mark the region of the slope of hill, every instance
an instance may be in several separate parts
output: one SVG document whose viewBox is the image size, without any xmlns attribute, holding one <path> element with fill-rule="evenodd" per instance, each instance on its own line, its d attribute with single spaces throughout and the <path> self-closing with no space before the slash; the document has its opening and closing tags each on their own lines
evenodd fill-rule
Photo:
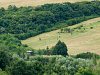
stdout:
<svg viewBox="0 0 100 75">
<path fill-rule="evenodd" d="M 10 5 L 16 5 L 17 7 L 24 6 L 33 6 L 42 5 L 48 3 L 56 3 L 69 2 L 73 2 L 86 1 L 92 1 L 90 0 L 69 0 L 71 1 L 67 0 L 0 0 L 0 7 L 8 7 Z"/>
<path fill-rule="evenodd" d="M 26 40 L 23 40 L 22 43 L 25 44 L 26 44 L 30 47 L 34 49 L 43 49 L 47 47 L 48 45 L 49 47 L 50 48 L 56 44 L 58 40 L 60 40 L 64 42 L 65 42 L 68 47 L 69 51 L 69 54 L 76 54 L 84 52 L 89 52 L 87 51 L 92 52 L 99 54 L 100 54 L 100 45 L 99 47 L 100 43 L 100 18 L 96 18 L 94 19 L 93 19 L 86 21 L 83 22 L 74 26 L 69 27 L 72 28 L 76 28 L 74 27 L 82 25 L 84 26 L 86 30 L 83 32 L 77 31 L 79 32 L 73 32 L 72 36 L 70 33 L 59 33 L 61 34 L 57 33 L 61 30 L 52 31 L 47 33 L 41 34 L 37 36 L 30 38 Z M 92 27 L 93 27 L 93 29 L 89 29 Z M 60 37 L 60 38 L 57 37 L 61 36 Z M 41 40 L 38 39 L 42 38 L 41 39 Z"/>
</svg>

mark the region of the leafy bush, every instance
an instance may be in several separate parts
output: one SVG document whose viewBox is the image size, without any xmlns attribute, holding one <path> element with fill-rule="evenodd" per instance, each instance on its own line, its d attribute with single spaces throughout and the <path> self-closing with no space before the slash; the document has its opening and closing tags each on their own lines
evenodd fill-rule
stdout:
<svg viewBox="0 0 100 75">
<path fill-rule="evenodd" d="M 74 75 L 94 75 L 91 69 L 87 68 L 79 68 L 78 72 Z"/>
<path fill-rule="evenodd" d="M 10 64 L 12 60 L 12 56 L 8 53 L 4 51 L 0 51 L 0 68 L 3 70 L 5 70 L 6 66 L 10 65 Z"/>
<path fill-rule="evenodd" d="M 0 68 L 0 75 L 8 75 L 4 70 L 3 72 Z"/>
<path fill-rule="evenodd" d="M 78 58 L 91 59 L 95 56 L 97 59 L 100 58 L 100 56 L 94 53 L 86 52 L 88 53 L 84 53 L 78 54 L 74 57 Z"/>
<path fill-rule="evenodd" d="M 66 74 L 71 75 L 72 75 L 76 74 L 81 67 L 84 68 L 82 67 L 87 68 L 88 66 L 88 68 L 92 67 L 93 62 L 92 64 L 91 60 L 79 59 L 77 59 L 70 57 L 54 56 L 36 56 L 30 59 L 32 62 L 37 62 L 37 61 L 41 63 L 43 65 L 44 73 L 44 74 L 49 75 L 47 74 L 51 75 L 54 74 L 59 75 L 63 74 L 61 75 L 68 75 Z M 89 72 L 91 72 L 90 70 Z"/>
</svg>

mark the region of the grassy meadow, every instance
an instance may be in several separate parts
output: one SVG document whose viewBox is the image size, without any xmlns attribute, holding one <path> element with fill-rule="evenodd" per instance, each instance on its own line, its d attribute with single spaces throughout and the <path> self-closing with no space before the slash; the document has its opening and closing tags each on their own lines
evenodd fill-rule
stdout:
<svg viewBox="0 0 100 75">
<path fill-rule="evenodd" d="M 81 25 L 83 25 L 83 28 L 85 28 L 85 30 L 81 29 L 76 29 L 72 32 L 72 36 L 71 34 L 66 32 L 62 33 L 57 33 L 61 31 L 60 29 L 58 30 L 53 31 L 41 34 L 37 36 L 33 37 L 30 38 L 22 41 L 23 44 L 26 44 L 30 47 L 34 49 L 46 49 L 48 45 L 49 49 L 50 48 L 55 45 L 58 41 L 59 40 L 60 40 L 66 43 L 67 47 L 68 45 L 69 54 L 74 55 L 72 54 L 77 54 L 85 52 L 91 52 L 95 53 L 100 54 L 100 50 L 99 52 L 100 46 L 99 47 L 100 43 L 100 18 L 96 18 L 94 19 L 90 19 L 92 20 L 85 21 L 76 25 L 68 27 L 70 28 L 73 29 L 71 28 L 76 28 Z M 92 26 L 92 30 L 91 28 Z"/>
</svg>

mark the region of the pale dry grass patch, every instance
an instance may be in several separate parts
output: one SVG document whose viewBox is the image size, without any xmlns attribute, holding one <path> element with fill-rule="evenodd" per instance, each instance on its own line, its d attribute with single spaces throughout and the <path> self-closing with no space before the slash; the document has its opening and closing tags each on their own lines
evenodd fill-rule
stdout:
<svg viewBox="0 0 100 75">
<path fill-rule="evenodd" d="M 70 2 L 74 2 L 87 1 L 92 1 L 90 0 L 0 0 L 0 7 L 5 7 L 6 8 L 10 5 L 16 5 L 17 7 L 24 6 L 36 6 L 45 4 L 50 3 L 57 3 Z"/>
<path fill-rule="evenodd" d="M 41 34 L 37 36 L 33 37 L 30 38 L 22 41 L 23 44 L 26 44 L 30 47 L 34 49 L 46 49 L 47 46 L 49 46 L 49 48 L 50 48 L 55 45 L 58 41 L 59 40 L 60 40 L 66 43 L 67 47 L 68 45 L 69 54 L 78 54 L 84 52 L 91 52 L 95 53 L 100 54 L 100 22 L 97 21 L 100 21 L 100 18 L 96 18 L 94 19 L 90 19 L 92 20 L 85 21 L 77 25 L 80 25 L 84 23 L 84 26 L 89 27 L 94 26 L 94 28 L 92 29 L 87 29 L 89 30 L 83 33 L 75 33 L 72 35 L 68 33 L 62 33 L 61 32 L 60 37 L 61 38 L 57 39 L 59 36 L 58 32 L 60 31 L 58 30 L 57 30 Z M 41 41 L 38 39 L 41 38 Z M 86 24 L 90 23 L 89 24 L 89 25 Z M 72 27 L 74 27 L 73 25 Z"/>
</svg>

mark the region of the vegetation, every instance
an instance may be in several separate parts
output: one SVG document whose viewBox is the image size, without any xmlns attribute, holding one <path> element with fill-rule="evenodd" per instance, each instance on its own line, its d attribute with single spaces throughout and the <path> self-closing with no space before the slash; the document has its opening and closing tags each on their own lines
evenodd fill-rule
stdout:
<svg viewBox="0 0 100 75">
<path fill-rule="evenodd" d="M 9 65 L 12 59 L 11 55 L 4 51 L 0 51 L 0 67 L 3 71 L 5 69 L 6 65 Z"/>
<path fill-rule="evenodd" d="M 12 56 L 17 57 L 23 58 L 23 60 L 26 56 L 25 55 L 27 51 L 33 51 L 33 52 L 32 56 L 34 54 L 34 50 L 30 48 L 26 45 L 22 45 L 20 40 L 19 40 L 12 35 L 10 34 L 0 34 L 0 55 L 1 59 L 0 57 L 0 63 L 1 67 L 0 68 L 5 68 L 6 67 L 6 63 L 9 64 L 8 62 L 12 60 L 10 60 L 10 56 L 11 54 Z M 7 56 L 6 53 L 9 53 Z M 8 56 L 9 58 L 7 58 Z M 3 51 L 5 52 L 2 52 Z M 2 66 L 2 64 L 3 64 L 3 65 Z M 9 54 L 10 54 L 10 55 L 9 55 Z"/>
<path fill-rule="evenodd" d="M 68 75 L 99 75 L 99 71 L 97 71 L 97 69 L 98 68 L 99 68 L 99 66 L 99 64 L 95 65 L 98 66 L 98 67 L 96 68 L 94 70 L 93 68 L 94 66 L 92 60 L 78 59 L 77 59 L 70 57 L 54 56 L 49 57 L 35 56 L 31 58 L 27 61 L 23 60 L 25 61 L 17 59 L 16 63 L 13 59 L 13 62 L 9 62 L 11 63 L 10 66 L 8 66 L 4 72 L 2 71 L 0 71 L 0 73 L 6 75 L 6 73 L 10 74 L 11 75 L 49 75 L 47 74 L 51 75 L 55 74 L 53 75 L 61 75 L 61 74 L 65 75 L 63 74 Z"/>
<path fill-rule="evenodd" d="M 100 21 L 99 23 L 100 18 L 97 18 L 93 19 L 86 21 L 83 22 L 75 25 L 62 28 L 63 30 L 61 34 L 61 29 L 55 30 L 50 32 L 44 33 L 34 37 L 29 38 L 25 40 L 22 40 L 23 45 L 24 44 L 26 44 L 30 47 L 37 50 L 41 51 L 41 53 L 43 53 L 42 50 L 47 49 L 48 46 L 49 49 L 53 47 L 51 46 L 55 46 L 58 41 L 60 40 L 66 44 L 68 48 L 68 51 L 69 55 L 74 55 L 79 54 L 84 52 L 85 54 L 87 51 L 93 53 L 100 54 L 99 50 L 100 46 L 98 46 L 100 43 L 100 39 L 99 39 L 100 37 L 96 35 L 99 35 L 100 31 L 100 26 L 99 28 L 100 23 Z M 66 31 L 68 30 L 65 29 L 69 29 L 73 30 L 72 33 L 72 34 Z M 93 29 L 90 28 L 93 27 Z M 41 38 L 41 40 L 38 39 Z"/>
<path fill-rule="evenodd" d="M 50 4 L 46 4 L 35 8 L 28 6 L 30 7 L 22 7 L 18 8 L 14 5 L 12 6 L 10 5 L 6 11 L 4 8 L 1 8 L 0 11 L 0 75 L 99 75 L 100 73 L 100 55 L 98 55 L 94 53 L 86 52 L 88 53 L 83 53 L 71 56 L 68 52 L 70 50 L 64 42 L 60 41 L 61 37 L 61 35 L 66 34 L 70 35 L 72 38 L 77 36 L 73 36 L 73 33 L 78 34 L 82 33 L 86 31 L 95 29 L 95 27 L 99 29 L 99 25 L 100 21 L 92 24 L 87 26 L 81 25 L 71 26 L 71 25 L 79 23 L 85 20 L 87 20 L 91 18 L 98 17 L 100 16 L 100 1 L 93 1 L 91 2 L 84 2 L 74 3 Z M 41 44 L 41 41 L 45 40 L 45 46 L 48 48 L 42 50 L 38 50 L 30 48 L 25 44 L 23 45 L 20 41 L 29 37 L 33 36 L 46 32 L 56 29 L 59 29 L 57 28 L 61 28 L 61 30 L 56 30 L 57 34 L 56 39 L 57 40 L 57 44 L 51 48 L 50 48 L 48 43 L 46 41 L 48 41 L 44 38 L 38 37 L 38 40 Z M 34 46 L 38 45 L 37 46 L 39 47 L 40 46 L 35 43 L 37 43 L 36 38 L 34 42 L 35 42 Z M 49 35 L 45 35 L 46 38 Z M 55 40 L 52 36 L 49 37 L 51 37 Z M 62 27 L 67 26 L 64 28 Z M 69 38 L 64 37 L 67 39 Z M 53 41 L 50 42 L 54 43 Z M 55 36 L 55 34 L 52 35 Z M 32 44 L 32 39 L 31 42 Z"/>
<path fill-rule="evenodd" d="M 79 54 L 75 56 L 76 58 L 69 56 L 65 56 L 69 54 L 67 52 L 68 50 L 64 42 L 58 41 L 58 43 L 52 48 L 51 49 L 47 48 L 47 53 L 46 55 L 42 55 L 38 53 L 38 50 L 34 50 L 34 54 L 35 54 L 34 56 L 32 55 L 27 54 L 26 52 L 27 51 L 29 50 L 25 45 L 23 46 L 18 39 L 13 36 L 14 35 L 8 34 L 3 34 L 1 35 L 0 36 L 1 37 L 0 42 L 3 44 L 1 45 L 0 46 L 0 69 L 1 67 L 0 74 L 3 75 L 49 75 L 47 74 L 52 75 L 59 75 L 63 74 L 64 75 L 82 75 L 80 74 L 85 75 L 99 75 L 100 70 L 99 66 L 100 62 L 99 63 L 99 58 L 96 57 L 100 57 L 100 56 L 95 54 L 95 58 L 94 55 L 92 58 L 92 53 L 87 53 Z M 17 51 L 19 48 L 16 48 L 20 46 L 21 46 L 24 48 L 22 49 L 21 47 L 20 52 L 20 54 L 19 55 Z M 13 46 L 12 45 L 15 45 L 16 47 L 11 49 L 12 51 L 9 51 L 9 47 Z M 52 54 L 49 54 L 50 51 L 52 51 Z M 14 51 L 12 49 L 15 49 L 16 51 L 12 52 Z M 87 59 L 89 57 L 91 57 L 91 59 Z M 26 49 L 27 50 L 25 51 L 24 49 Z M 45 49 L 44 52 L 45 54 Z M 6 43 L 6 47 L 5 45 Z M 11 45 L 9 44 L 13 44 Z M 60 56 L 61 55 L 63 56 Z M 86 57 L 87 55 L 87 58 Z M 83 58 L 85 59 L 82 59 Z M 97 68 L 94 68 L 95 67 Z"/>
<path fill-rule="evenodd" d="M 63 25 L 61 26 L 58 24 L 66 21 L 66 25 L 65 26 L 76 24 L 85 20 L 100 16 L 99 9 L 100 11 L 99 5 L 100 7 L 100 1 L 93 1 L 91 2 L 87 2 L 71 3 L 55 4 L 46 4 L 39 7 L 34 8 L 29 6 L 30 7 L 23 7 L 17 8 L 16 6 L 12 6 L 10 5 L 6 11 L 4 8 L 1 8 L 0 11 L 0 34 L 8 33 L 13 34 L 18 38 L 21 39 L 25 39 L 29 37 L 31 37 L 44 32 L 50 31 L 54 29 L 56 29 L 60 26 L 61 27 L 63 27 Z"/>
<path fill-rule="evenodd" d="M 97 60 L 98 58 L 99 60 L 100 56 L 94 53 L 86 52 L 88 53 L 81 53 L 76 55 L 76 58 L 80 58 L 87 59 L 92 59 L 94 56 Z"/>
<path fill-rule="evenodd" d="M 60 39 L 53 49 L 53 52 L 51 52 L 55 55 L 61 55 L 65 56 L 69 54 L 67 52 L 68 50 L 65 43 L 60 41 Z"/>
</svg>

